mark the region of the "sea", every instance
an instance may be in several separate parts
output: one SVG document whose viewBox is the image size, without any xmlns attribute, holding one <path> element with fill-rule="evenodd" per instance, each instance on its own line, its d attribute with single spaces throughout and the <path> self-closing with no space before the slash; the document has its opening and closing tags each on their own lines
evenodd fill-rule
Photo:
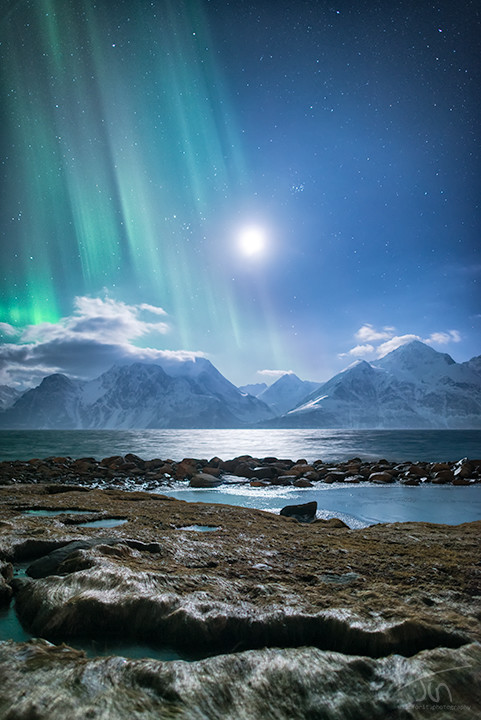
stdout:
<svg viewBox="0 0 481 720">
<path fill-rule="evenodd" d="M 385 459 L 389 461 L 455 461 L 465 457 L 481 459 L 481 430 L 335 430 L 313 429 L 264 430 L 210 429 L 167 430 L 0 430 L 0 460 L 24 460 L 57 456 L 102 458 L 107 456 L 134 453 L 145 459 L 161 458 L 177 461 L 186 458 L 209 459 L 216 456 L 224 460 L 247 454 L 259 458 L 271 456 L 296 460 L 339 462 L 355 457 L 370 460 Z"/>
</svg>

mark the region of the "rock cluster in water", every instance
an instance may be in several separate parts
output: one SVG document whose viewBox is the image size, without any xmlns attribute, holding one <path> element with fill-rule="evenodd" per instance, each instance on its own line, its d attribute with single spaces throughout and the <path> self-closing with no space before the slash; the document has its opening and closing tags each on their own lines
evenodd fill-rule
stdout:
<svg viewBox="0 0 481 720">
<path fill-rule="evenodd" d="M 84 718 L 186 718 L 194 720 L 236 719 L 379 718 L 477 717 L 481 698 L 481 624 L 479 610 L 479 557 L 481 522 L 449 527 L 424 523 L 398 523 L 351 530 L 338 520 L 307 522 L 246 508 L 185 502 L 157 494 L 54 485 L 30 484 L 0 486 L 0 600 L 7 607 L 13 595 L 19 620 L 37 639 L 28 643 L 0 642 L 0 716 L 6 720 Z M 136 660 L 118 657 L 90 659 L 63 644 L 87 634 L 95 640 L 107 636 L 171 647 L 184 655 L 211 656 L 191 663 Z M 125 518 L 126 524 L 106 530 L 83 526 L 84 519 Z M 27 514 L 27 510 L 50 510 L 49 516 Z M 20 562 L 26 569 L 27 577 L 15 576 Z M 203 527 L 215 528 L 207 534 L 191 530 Z"/>
<path fill-rule="evenodd" d="M 186 458 L 179 462 L 160 459 L 144 460 L 131 452 L 123 456 L 112 456 L 99 461 L 92 457 L 73 459 L 66 457 L 55 457 L 25 461 L 0 461 L 0 485 L 15 483 L 49 483 L 76 484 L 100 487 L 118 486 L 151 489 L 177 481 L 188 481 L 194 487 L 214 487 L 229 479 L 248 480 L 251 486 L 286 485 L 301 487 L 310 487 L 316 482 L 332 483 L 336 482 L 351 483 L 371 482 L 381 484 L 397 482 L 408 485 L 417 485 L 425 482 L 437 484 L 467 485 L 481 482 L 481 460 L 463 459 L 456 462 L 413 462 L 395 463 L 382 459 L 375 462 L 364 461 L 359 458 L 336 464 L 330 464 L 319 460 L 309 463 L 305 459 L 293 460 L 272 457 L 256 458 L 247 455 L 224 461 L 217 457 L 209 460 Z"/>
</svg>

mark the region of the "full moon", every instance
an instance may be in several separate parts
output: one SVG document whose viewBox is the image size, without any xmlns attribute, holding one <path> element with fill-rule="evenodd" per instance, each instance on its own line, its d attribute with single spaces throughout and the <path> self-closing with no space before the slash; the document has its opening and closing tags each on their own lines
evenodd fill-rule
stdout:
<svg viewBox="0 0 481 720">
<path fill-rule="evenodd" d="M 239 235 L 239 246 L 242 253 L 248 256 L 255 256 L 259 255 L 264 251 L 266 244 L 266 238 L 265 233 L 260 227 L 247 227 L 242 230 Z"/>
</svg>

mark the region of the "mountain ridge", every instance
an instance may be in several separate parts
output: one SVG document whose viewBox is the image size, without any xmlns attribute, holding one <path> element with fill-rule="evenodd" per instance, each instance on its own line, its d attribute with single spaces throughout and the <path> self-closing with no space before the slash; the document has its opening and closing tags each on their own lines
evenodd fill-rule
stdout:
<svg viewBox="0 0 481 720">
<path fill-rule="evenodd" d="M 481 355 L 463 363 L 456 363 L 448 354 L 439 352 L 419 341 L 413 341 L 394 350 L 376 361 L 358 360 L 323 383 L 304 382 L 292 373 L 286 373 L 255 397 L 233 386 L 207 358 L 168 359 L 164 362 L 121 364 L 114 366 L 94 380 L 76 380 L 57 372 L 44 378 L 38 387 L 28 390 L 0 412 L 0 427 L 16 429 L 69 429 L 104 428 L 117 429 L 178 428 L 349 428 L 381 429 L 438 428 L 481 428 Z"/>
<path fill-rule="evenodd" d="M 297 407 L 264 426 L 277 427 L 299 427 L 397 429 L 424 428 L 481 428 L 481 376 L 475 372 L 478 366 L 477 357 L 463 364 L 458 364 L 447 354 L 438 352 L 420 341 L 414 341 L 396 349 L 373 363 L 360 359 L 337 374 L 304 399 Z"/>
</svg>

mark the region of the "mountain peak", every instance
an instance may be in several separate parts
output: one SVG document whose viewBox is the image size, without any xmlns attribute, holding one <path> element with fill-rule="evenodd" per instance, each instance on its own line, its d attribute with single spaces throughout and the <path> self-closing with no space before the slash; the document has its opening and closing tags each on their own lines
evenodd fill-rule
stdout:
<svg viewBox="0 0 481 720">
<path fill-rule="evenodd" d="M 302 381 L 298 376 L 293 373 L 285 373 L 269 387 L 261 393 L 258 397 L 270 407 L 275 413 L 279 415 L 287 412 L 305 399 L 319 384 L 308 381 Z"/>
<path fill-rule="evenodd" d="M 303 382 L 298 376 L 291 372 L 287 372 L 280 376 L 271 387 L 278 384 L 286 386 L 291 385 L 298 385 Z"/>
<path fill-rule="evenodd" d="M 365 370 L 372 369 L 372 365 L 368 362 L 367 361 L 362 359 L 358 359 L 349 365 L 343 370 L 340 372 L 344 373 L 351 370 L 358 369 Z"/>
<path fill-rule="evenodd" d="M 48 376 L 44 377 L 41 382 L 39 387 L 50 389 L 57 387 L 68 387 L 74 385 L 74 381 L 67 376 L 61 373 L 55 373 Z"/>
<path fill-rule="evenodd" d="M 419 340 L 412 340 L 391 351 L 381 359 L 383 361 L 388 358 L 404 359 L 404 361 L 408 360 L 415 362 L 430 360 L 441 360 L 450 365 L 455 364 L 455 362 L 449 354 L 445 353 L 441 353 L 437 351 L 429 345 Z"/>
<path fill-rule="evenodd" d="M 455 361 L 447 354 L 438 352 L 428 345 L 418 340 L 414 340 L 393 350 L 375 363 L 376 366 L 396 376 L 400 379 L 412 382 L 421 382 L 430 384 L 445 376 L 452 374 L 456 367 Z"/>
</svg>

